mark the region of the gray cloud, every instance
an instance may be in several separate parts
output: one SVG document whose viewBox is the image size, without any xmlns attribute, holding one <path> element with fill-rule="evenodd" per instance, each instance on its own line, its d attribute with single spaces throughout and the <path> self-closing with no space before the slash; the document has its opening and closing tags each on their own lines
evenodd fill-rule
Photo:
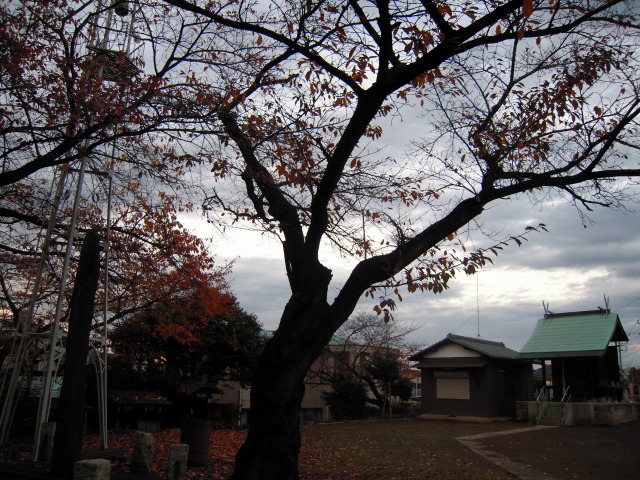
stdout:
<svg viewBox="0 0 640 480">
<path fill-rule="evenodd" d="M 599 209 L 591 214 L 592 222 L 585 228 L 574 208 L 568 205 L 533 206 L 525 199 L 504 202 L 484 213 L 482 220 L 484 229 L 488 231 L 517 234 L 527 225 L 546 224 L 550 233 L 532 233 L 520 248 L 512 243 L 479 275 L 469 277 L 460 273 L 443 294 L 422 293 L 410 294 L 402 292 L 403 298 L 394 314 L 396 321 L 417 324 L 421 328 L 412 334 L 410 340 L 427 345 L 440 341 L 448 332 L 475 337 L 479 330 L 483 338 L 502 341 L 510 348 L 520 349 L 543 314 L 542 301 L 548 302 L 552 311 L 574 311 L 594 309 L 604 305 L 604 295 L 609 295 L 611 308 L 619 314 L 624 327 L 630 335 L 629 349 L 622 354 L 624 365 L 640 365 L 640 326 L 636 322 L 640 317 L 640 223 L 636 214 L 623 214 L 613 210 Z M 232 290 L 245 310 L 256 314 L 267 329 L 276 328 L 289 293 L 279 244 L 258 235 L 233 234 L 229 238 L 217 240 L 212 250 L 220 259 L 235 259 L 231 283 Z M 323 257 L 334 274 L 333 294 L 347 278 L 352 263 L 326 253 Z M 358 308 L 370 312 L 377 300 L 362 298 Z M 488 244 L 486 239 L 477 237 L 475 246 Z"/>
<path fill-rule="evenodd" d="M 263 324 L 264 328 L 272 330 L 276 328 L 285 305 L 290 293 L 282 261 L 276 259 L 247 256 L 240 256 L 235 261 L 233 272 L 229 279 L 232 291 L 236 296 L 240 304 L 246 311 L 256 314 L 258 318 Z"/>
</svg>

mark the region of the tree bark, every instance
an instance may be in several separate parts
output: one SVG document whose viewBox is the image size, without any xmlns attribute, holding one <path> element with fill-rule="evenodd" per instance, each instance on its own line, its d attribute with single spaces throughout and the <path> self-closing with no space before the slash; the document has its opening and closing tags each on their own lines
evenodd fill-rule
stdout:
<svg viewBox="0 0 640 480">
<path fill-rule="evenodd" d="M 295 480 L 299 479 L 298 463 L 301 441 L 299 426 L 299 418 L 305 383 L 293 379 L 292 369 L 283 369 L 279 371 L 274 371 L 262 377 L 261 381 L 253 383 L 251 395 L 250 428 L 245 442 L 237 453 L 234 473 L 231 480 Z M 273 398 L 264 386 L 268 382 L 290 384 L 290 389 L 279 388 L 277 399 Z"/>
<path fill-rule="evenodd" d="M 61 391 L 56 427 L 51 468 L 52 474 L 71 478 L 74 462 L 80 459 L 83 438 L 86 384 L 86 367 L 90 333 L 99 275 L 99 235 L 92 231 L 86 234 L 81 252 L 70 306 L 69 329 L 66 345 L 64 369 L 64 379 Z"/>
<path fill-rule="evenodd" d="M 233 480 L 295 480 L 299 479 L 298 460 L 301 443 L 300 428 L 300 411 L 305 389 L 304 383 L 305 377 L 314 360 L 318 357 L 339 325 L 326 301 L 326 296 L 330 275 L 325 269 L 325 275 L 321 270 L 317 273 L 324 278 L 305 288 L 303 292 L 294 293 L 286 306 L 278 329 L 266 345 L 252 383 L 248 438 L 237 453 Z"/>
</svg>

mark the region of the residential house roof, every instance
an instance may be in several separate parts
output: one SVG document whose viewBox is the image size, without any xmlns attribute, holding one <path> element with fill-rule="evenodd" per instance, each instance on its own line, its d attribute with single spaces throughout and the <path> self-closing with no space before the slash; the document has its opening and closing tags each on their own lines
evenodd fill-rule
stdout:
<svg viewBox="0 0 640 480">
<path fill-rule="evenodd" d="M 413 361 L 421 361 L 424 356 L 438 349 L 445 344 L 450 343 L 459 345 L 466 349 L 476 352 L 489 359 L 504 360 L 518 360 L 519 356 L 518 352 L 508 348 L 501 342 L 487 340 L 479 338 L 474 338 L 456 335 L 449 332 L 446 338 L 419 352 L 409 358 Z M 458 366 L 478 366 L 476 359 L 465 359 L 465 365 Z"/>
<path fill-rule="evenodd" d="M 177 392 L 185 394 L 191 396 L 198 394 L 205 394 L 209 395 L 214 394 L 220 394 L 225 393 L 216 386 L 212 384 L 207 383 L 203 381 L 181 381 L 177 386 Z"/>
<path fill-rule="evenodd" d="M 592 311 L 570 312 L 557 314 L 549 313 L 543 318 L 539 319 L 533 333 L 520 352 L 520 358 L 527 359 L 548 359 L 565 357 L 602 356 L 611 342 L 625 342 L 629 340 L 617 314 L 607 309 L 601 309 Z"/>
<path fill-rule="evenodd" d="M 170 405 L 171 403 L 166 397 L 155 391 L 143 391 L 121 390 L 110 390 L 109 395 L 113 402 L 119 405 Z"/>
</svg>

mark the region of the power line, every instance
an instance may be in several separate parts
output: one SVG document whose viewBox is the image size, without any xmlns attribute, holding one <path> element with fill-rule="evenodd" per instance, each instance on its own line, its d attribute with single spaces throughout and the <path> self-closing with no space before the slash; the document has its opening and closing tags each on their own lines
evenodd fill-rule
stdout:
<svg viewBox="0 0 640 480">
<path fill-rule="evenodd" d="M 634 303 L 639 300 L 640 300 L 640 297 L 638 297 L 636 298 L 630 302 L 619 308 L 618 310 L 621 310 Z"/>
</svg>

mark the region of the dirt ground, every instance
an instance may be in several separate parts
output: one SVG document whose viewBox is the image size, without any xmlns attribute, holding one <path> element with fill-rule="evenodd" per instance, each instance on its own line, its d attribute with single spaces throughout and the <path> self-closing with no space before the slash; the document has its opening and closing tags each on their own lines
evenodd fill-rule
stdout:
<svg viewBox="0 0 640 480">
<path fill-rule="evenodd" d="M 415 480 L 438 479 L 475 480 L 484 478 L 495 480 L 561 480 L 570 479 L 635 480 L 640 478 L 640 422 L 614 427 L 574 427 L 531 429 L 526 424 L 506 422 L 483 424 L 409 419 L 302 426 L 303 444 L 299 462 L 302 480 Z M 244 439 L 245 430 L 217 430 L 212 432 L 208 467 L 189 468 L 188 475 L 189 480 L 225 480 L 232 471 L 235 452 Z M 157 464 L 149 477 L 128 473 L 129 458 L 135 433 L 127 432 L 110 434 L 110 444 L 122 452 L 122 457 L 114 463 L 111 480 L 159 480 L 166 477 L 166 460 L 168 445 L 179 442 L 179 430 L 154 433 L 157 444 Z M 46 477 L 46 466 L 29 464 L 29 443 L 13 442 L 0 450 L 0 479 L 29 478 L 28 474 L 39 473 L 41 478 Z M 95 448 L 98 438 L 87 438 L 87 446 Z"/>
<path fill-rule="evenodd" d="M 539 478 L 563 480 L 578 479 L 634 480 L 640 479 L 640 421 L 615 427 L 599 426 L 550 428 L 520 433 L 490 436 L 477 441 L 485 451 L 493 452 L 507 458 L 527 470 L 535 471 Z"/>
</svg>

